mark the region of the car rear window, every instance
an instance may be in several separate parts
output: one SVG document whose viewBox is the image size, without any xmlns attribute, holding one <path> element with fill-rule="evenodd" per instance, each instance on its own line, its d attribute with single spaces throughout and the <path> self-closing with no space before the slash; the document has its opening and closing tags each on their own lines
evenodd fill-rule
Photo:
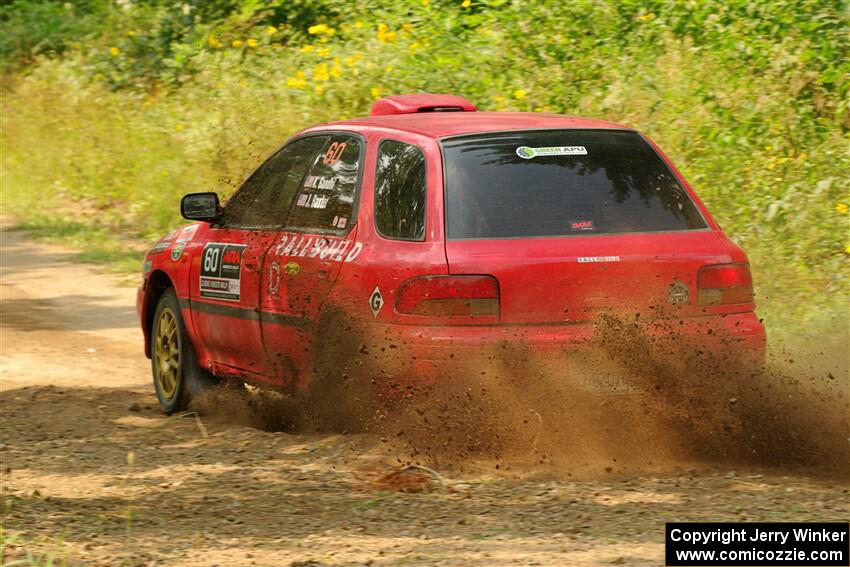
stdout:
<svg viewBox="0 0 850 567">
<path fill-rule="evenodd" d="M 616 130 L 539 130 L 478 135 L 444 139 L 442 143 L 445 165 L 447 236 L 451 239 L 509 238 L 691 230 L 707 228 L 706 222 L 689 196 L 654 149 L 636 132 Z"/>
</svg>

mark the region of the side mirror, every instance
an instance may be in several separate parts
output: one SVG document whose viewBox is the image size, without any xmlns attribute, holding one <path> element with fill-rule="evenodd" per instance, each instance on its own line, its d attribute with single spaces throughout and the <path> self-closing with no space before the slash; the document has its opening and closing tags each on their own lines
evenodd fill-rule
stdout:
<svg viewBox="0 0 850 567">
<path fill-rule="evenodd" d="M 191 193 L 182 197 L 180 209 L 181 214 L 185 219 L 212 222 L 216 221 L 222 216 L 222 211 L 217 194 L 213 192 L 204 192 L 200 193 Z"/>
</svg>

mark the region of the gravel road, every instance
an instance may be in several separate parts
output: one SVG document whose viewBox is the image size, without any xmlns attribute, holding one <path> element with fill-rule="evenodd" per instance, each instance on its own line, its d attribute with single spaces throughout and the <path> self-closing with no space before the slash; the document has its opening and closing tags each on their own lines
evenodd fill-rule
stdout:
<svg viewBox="0 0 850 567">
<path fill-rule="evenodd" d="M 536 467 L 519 460 L 496 469 L 493 459 L 439 463 L 400 472 L 399 462 L 410 462 L 400 447 L 380 435 L 307 434 L 265 430 L 231 410 L 166 418 L 157 408 L 133 308 L 134 290 L 115 277 L 72 261 L 73 251 L 28 241 L 19 231 L 2 232 L 2 294 L 0 415 L 2 478 L 2 563 L 51 557 L 71 565 L 290 565 L 294 566 L 403 565 L 661 565 L 665 521 L 836 521 L 848 518 L 847 475 L 821 475 L 815 470 L 662 460 L 641 470 L 590 469 L 578 474 L 566 468 Z"/>
</svg>

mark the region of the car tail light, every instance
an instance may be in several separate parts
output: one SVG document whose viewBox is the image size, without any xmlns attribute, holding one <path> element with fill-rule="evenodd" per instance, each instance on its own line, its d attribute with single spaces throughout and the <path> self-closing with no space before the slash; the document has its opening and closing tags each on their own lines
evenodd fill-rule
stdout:
<svg viewBox="0 0 850 567">
<path fill-rule="evenodd" d="M 697 283 L 700 305 L 719 305 L 753 303 L 753 292 L 752 279 L 748 264 L 744 263 L 731 264 L 706 265 L 700 268 L 697 275 Z"/>
<path fill-rule="evenodd" d="M 396 311 L 402 314 L 444 317 L 497 317 L 499 313 L 499 290 L 497 280 L 491 276 L 481 275 L 466 275 L 462 276 L 427 276 L 410 279 L 401 285 L 396 299 Z"/>
</svg>

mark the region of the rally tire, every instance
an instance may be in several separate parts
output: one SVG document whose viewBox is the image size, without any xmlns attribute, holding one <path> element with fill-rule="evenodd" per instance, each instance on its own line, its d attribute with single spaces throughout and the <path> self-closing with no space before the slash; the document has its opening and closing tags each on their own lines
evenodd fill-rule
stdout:
<svg viewBox="0 0 850 567">
<path fill-rule="evenodd" d="M 216 385 L 218 381 L 214 376 L 199 366 L 195 352 L 187 333 L 178 301 L 173 288 L 169 288 L 160 297 L 154 315 L 150 331 L 151 335 L 150 348 L 152 375 L 155 391 L 161 408 L 168 414 L 186 410 L 192 400 Z"/>
</svg>

